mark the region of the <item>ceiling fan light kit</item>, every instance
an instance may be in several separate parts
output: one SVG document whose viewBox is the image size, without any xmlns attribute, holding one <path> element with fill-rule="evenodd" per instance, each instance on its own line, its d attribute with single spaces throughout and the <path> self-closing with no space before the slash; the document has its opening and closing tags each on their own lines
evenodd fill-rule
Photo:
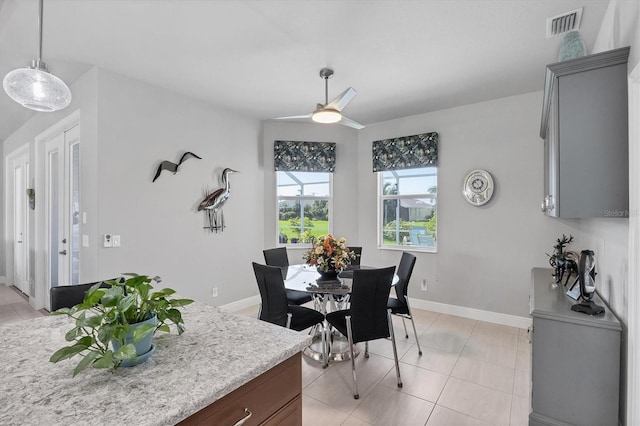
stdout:
<svg viewBox="0 0 640 426">
<path fill-rule="evenodd" d="M 31 66 L 10 71 L 3 79 L 3 87 L 8 96 L 16 102 L 27 108 L 38 111 L 50 112 L 64 109 L 70 104 L 72 97 L 68 86 L 59 78 L 49 72 L 46 64 L 41 60 L 42 48 L 42 34 L 43 0 L 39 1 L 39 32 L 38 59 L 32 61 Z"/>
<path fill-rule="evenodd" d="M 317 110 L 312 114 L 312 121 L 319 123 L 330 124 L 339 122 L 342 118 L 342 115 L 337 110 L 330 108 L 321 108 Z"/>
</svg>

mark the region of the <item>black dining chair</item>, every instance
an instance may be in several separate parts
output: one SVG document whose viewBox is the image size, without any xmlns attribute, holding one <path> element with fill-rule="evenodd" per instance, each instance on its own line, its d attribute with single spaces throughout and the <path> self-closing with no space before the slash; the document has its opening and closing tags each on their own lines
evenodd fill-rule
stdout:
<svg viewBox="0 0 640 426">
<path fill-rule="evenodd" d="M 286 268 L 289 264 L 286 248 L 284 247 L 278 247 L 280 248 L 275 248 L 263 250 L 263 253 L 266 265 L 280 267 L 282 272 L 286 272 Z M 313 300 L 312 295 L 308 292 L 290 289 L 285 289 L 287 298 L 289 304 L 298 305 L 302 305 Z"/>
<path fill-rule="evenodd" d="M 302 306 L 292 305 L 287 302 L 284 284 L 280 268 L 273 266 L 261 265 L 254 262 L 252 263 L 262 302 L 261 311 L 258 319 L 268 322 L 298 331 L 302 331 L 315 325 L 321 324 L 324 320 L 324 315 L 313 309 L 307 308 Z M 322 336 L 324 348 L 324 332 Z"/>
<path fill-rule="evenodd" d="M 414 320 L 409 304 L 408 297 L 408 286 L 416 260 L 415 256 L 407 252 L 403 252 L 397 271 L 398 281 L 394 286 L 397 298 L 389 297 L 387 305 L 393 315 L 401 317 L 405 333 L 405 338 L 409 338 L 405 322 L 405 318 L 411 320 L 419 354 L 422 355 Z"/>
<path fill-rule="evenodd" d="M 369 358 L 367 341 L 391 337 L 395 363 L 398 387 L 402 387 L 396 344 L 390 310 L 387 309 L 387 302 L 394 274 L 395 267 L 377 269 L 355 270 L 353 278 L 350 305 L 349 309 L 331 312 L 326 315 L 327 322 L 342 334 L 348 338 L 349 344 L 352 368 L 354 399 L 359 399 L 355 367 L 354 344 L 365 341 L 365 357 Z"/>
<path fill-rule="evenodd" d="M 83 284 L 63 286 L 58 286 L 50 288 L 50 309 L 53 311 L 63 308 L 70 308 L 83 302 L 85 294 L 92 286 L 100 282 L 99 280 L 98 282 Z M 100 286 L 103 287 L 111 287 L 106 284 Z"/>
</svg>

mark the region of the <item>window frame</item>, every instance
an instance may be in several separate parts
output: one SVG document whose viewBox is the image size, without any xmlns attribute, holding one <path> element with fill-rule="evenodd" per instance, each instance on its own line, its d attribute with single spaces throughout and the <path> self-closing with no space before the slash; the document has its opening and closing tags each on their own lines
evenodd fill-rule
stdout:
<svg viewBox="0 0 640 426">
<path fill-rule="evenodd" d="M 389 245 L 384 245 L 384 201 L 389 200 L 414 199 L 430 199 L 435 200 L 435 213 L 437 217 L 438 205 L 438 180 L 438 166 L 428 166 L 415 169 L 422 169 L 431 168 L 435 169 L 435 175 L 416 175 L 419 176 L 436 176 L 436 192 L 432 194 L 427 192 L 418 194 L 399 195 L 387 195 L 383 194 L 384 184 L 384 172 L 395 172 L 395 170 L 389 170 L 376 172 L 377 176 L 377 222 L 376 226 L 377 232 L 377 246 L 379 250 L 387 250 L 404 251 L 408 250 L 420 252 L 437 253 L 438 249 L 437 238 L 434 242 L 435 246 L 405 245 L 399 245 L 395 244 Z M 436 236 L 438 236 L 438 223 L 436 218 Z M 402 177 L 413 177 L 411 175 Z M 412 170 L 410 169 L 402 169 L 405 170 Z"/>
<path fill-rule="evenodd" d="M 296 243 L 287 242 L 282 244 L 279 240 L 280 229 L 279 220 L 280 214 L 279 203 L 281 200 L 286 201 L 291 201 L 312 202 L 318 200 L 328 200 L 328 234 L 333 232 L 333 172 L 313 172 L 291 171 L 281 171 L 276 171 L 276 176 L 275 195 L 276 199 L 275 214 L 276 219 L 275 224 L 275 241 L 276 247 L 297 248 L 305 249 L 311 247 L 311 243 L 302 242 Z M 278 196 L 278 173 L 321 173 L 329 175 L 329 196 L 300 195 L 292 196 Z M 302 208 L 302 215 L 304 215 L 304 208 Z"/>
</svg>

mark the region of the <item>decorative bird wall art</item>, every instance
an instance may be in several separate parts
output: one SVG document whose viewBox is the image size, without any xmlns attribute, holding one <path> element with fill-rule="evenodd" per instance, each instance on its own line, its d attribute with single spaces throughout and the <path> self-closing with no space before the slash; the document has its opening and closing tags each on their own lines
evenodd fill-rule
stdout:
<svg viewBox="0 0 640 426">
<path fill-rule="evenodd" d="M 197 209 L 199 211 L 205 210 L 207 217 L 208 225 L 203 229 L 207 229 L 212 232 L 223 232 L 225 227 L 224 220 L 224 216 L 222 208 L 230 196 L 230 191 L 229 174 L 239 172 L 230 168 L 224 168 L 221 179 L 224 186 L 210 193 L 206 192 L 205 197 L 199 205 Z"/>
<path fill-rule="evenodd" d="M 158 167 L 152 182 L 155 182 L 158 178 L 163 170 L 167 170 L 175 174 L 178 172 L 180 165 L 190 157 L 194 157 L 201 160 L 201 157 L 191 152 L 185 152 L 181 157 L 177 164 L 169 161 L 162 161 Z"/>
</svg>

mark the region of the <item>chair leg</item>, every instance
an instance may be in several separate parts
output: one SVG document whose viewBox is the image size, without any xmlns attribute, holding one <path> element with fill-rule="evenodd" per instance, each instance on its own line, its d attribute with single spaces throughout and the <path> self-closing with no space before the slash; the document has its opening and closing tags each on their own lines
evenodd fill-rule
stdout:
<svg viewBox="0 0 640 426">
<path fill-rule="evenodd" d="M 404 328 L 405 334 L 405 338 L 408 338 L 408 334 L 405 322 L 405 318 L 403 316 L 399 316 L 402 318 L 402 323 Z"/>
<path fill-rule="evenodd" d="M 357 385 L 355 365 L 355 359 L 353 347 L 353 342 L 351 324 L 351 317 L 346 315 L 346 322 L 350 354 L 352 369 L 353 387 L 354 399 L 359 399 L 359 395 Z"/>
<path fill-rule="evenodd" d="M 291 322 L 292 318 L 292 314 L 291 313 L 287 313 L 286 328 L 289 329 L 290 327 Z"/>
<path fill-rule="evenodd" d="M 417 333 L 415 326 L 414 320 L 412 314 L 411 316 L 411 320 L 413 328 L 416 341 L 416 344 L 418 348 L 419 353 L 420 357 L 422 354 Z"/>
<path fill-rule="evenodd" d="M 326 325 L 322 328 L 321 332 L 322 334 L 321 338 L 322 340 L 323 362 L 323 367 L 325 370 L 328 366 L 329 345 L 327 335 L 329 327 L 330 326 Z"/>
<path fill-rule="evenodd" d="M 396 344 L 394 331 L 393 326 L 391 310 L 388 310 L 388 318 L 389 330 L 392 342 L 396 370 L 397 380 L 397 384 L 399 388 L 402 388 L 403 386 L 401 379 Z"/>
<path fill-rule="evenodd" d="M 409 314 L 409 316 L 411 320 L 414 332 L 414 335 L 416 340 L 416 344 L 418 348 L 419 353 L 420 357 L 422 354 L 416 329 L 411 309 L 407 299 L 407 306 Z"/>
<path fill-rule="evenodd" d="M 365 352 L 364 356 L 365 358 L 369 358 L 369 348 L 368 341 L 366 341 L 365 344 Z"/>
</svg>

